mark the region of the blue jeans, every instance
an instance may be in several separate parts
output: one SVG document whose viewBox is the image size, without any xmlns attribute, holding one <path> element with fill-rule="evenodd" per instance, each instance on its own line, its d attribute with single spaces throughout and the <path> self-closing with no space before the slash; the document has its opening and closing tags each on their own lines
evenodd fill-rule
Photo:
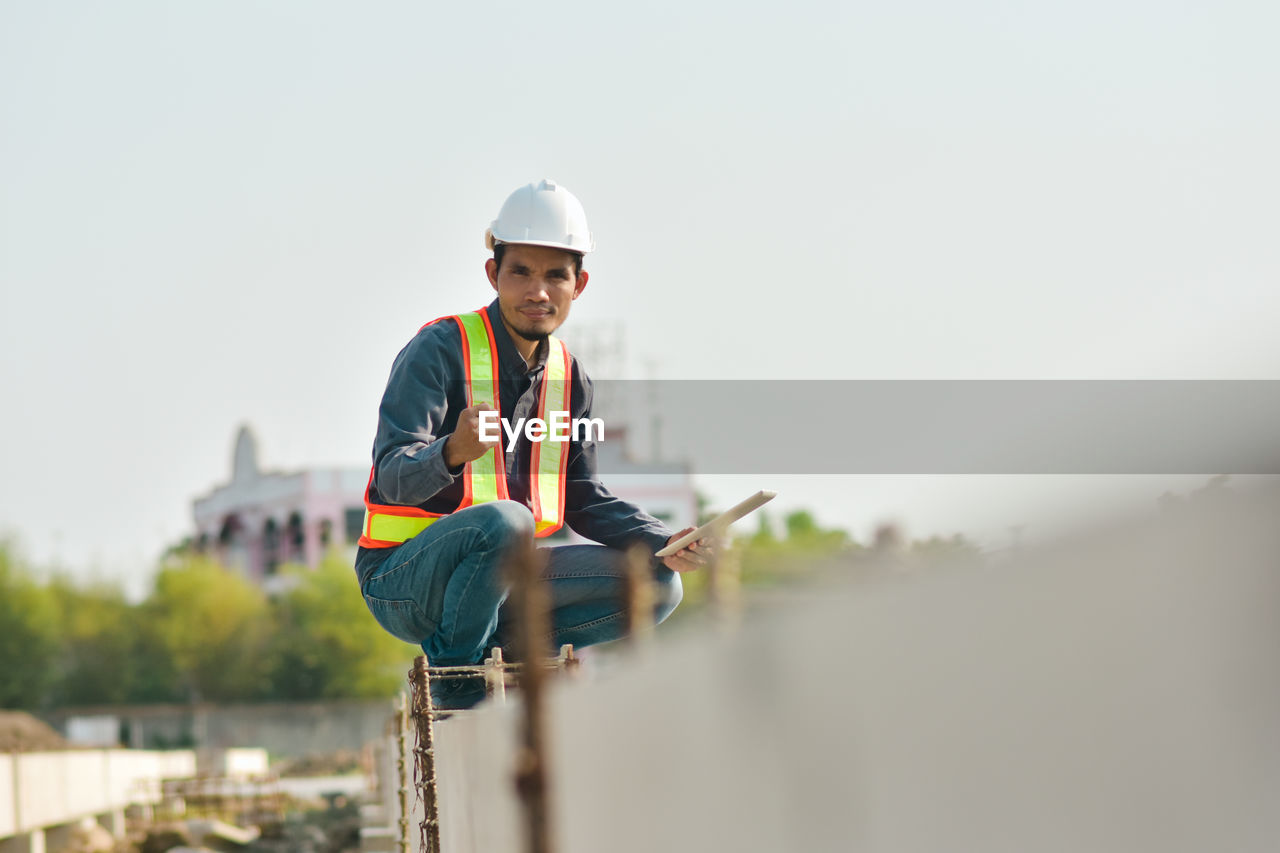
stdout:
<svg viewBox="0 0 1280 853">
<path fill-rule="evenodd" d="M 532 537 L 534 526 L 531 510 L 516 501 L 499 501 L 476 505 L 441 518 L 395 551 L 364 583 L 361 591 L 371 612 L 382 627 L 401 640 L 420 645 L 432 665 L 469 665 L 481 662 L 491 646 L 506 646 L 514 631 L 513 617 L 506 605 L 510 586 L 502 574 L 504 556 L 515 546 Z M 552 650 L 567 642 L 582 647 L 623 637 L 627 625 L 624 604 L 626 554 L 601 545 L 571 545 L 550 548 L 544 573 L 551 599 L 549 646 Z M 662 621 L 676 608 L 683 594 L 679 576 L 655 561 L 656 621 Z"/>
</svg>

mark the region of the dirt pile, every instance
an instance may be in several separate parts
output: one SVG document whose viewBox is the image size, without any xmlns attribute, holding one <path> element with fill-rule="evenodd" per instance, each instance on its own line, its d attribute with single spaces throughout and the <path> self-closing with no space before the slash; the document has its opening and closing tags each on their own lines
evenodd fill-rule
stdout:
<svg viewBox="0 0 1280 853">
<path fill-rule="evenodd" d="M 300 777 L 338 775 L 359 772 L 366 770 L 360 752 L 353 750 L 340 750 L 327 754 L 314 754 L 282 760 L 272 765 L 273 772 L 282 777 Z"/>
<path fill-rule="evenodd" d="M 16 711 L 0 711 L 0 753 L 9 752 L 29 752 L 59 750 L 70 748 L 70 744 L 51 727 L 27 713 Z"/>
</svg>

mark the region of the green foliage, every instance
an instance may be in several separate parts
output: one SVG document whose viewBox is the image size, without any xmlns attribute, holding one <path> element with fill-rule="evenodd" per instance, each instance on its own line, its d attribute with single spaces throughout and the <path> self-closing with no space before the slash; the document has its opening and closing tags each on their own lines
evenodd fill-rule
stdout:
<svg viewBox="0 0 1280 853">
<path fill-rule="evenodd" d="M 982 556 L 981 548 L 958 533 L 950 537 L 934 536 L 927 539 L 913 541 L 910 550 L 910 555 L 922 564 L 943 563 L 950 565 L 972 565 L 980 561 Z"/>
<path fill-rule="evenodd" d="M 30 708 L 148 702 L 291 700 L 390 697 L 402 685 L 405 671 L 417 650 L 385 633 L 366 610 L 350 563 L 333 553 L 314 571 L 295 566 L 284 569 L 293 585 L 273 599 L 245 578 L 187 550 L 167 554 L 147 600 L 131 605 L 118 587 L 104 584 L 78 585 L 61 576 L 41 587 L 15 557 L 12 545 L 0 540 L 0 707 Z M 723 546 L 722 571 L 739 573 L 745 587 L 769 587 L 812 577 L 822 566 L 854 566 L 864 551 L 843 529 L 822 527 L 810 512 L 796 511 L 782 517 L 779 536 L 772 518 L 760 512 L 756 531 Z M 978 549 L 959 536 L 916 541 L 909 549 L 910 560 L 916 565 L 979 558 Z M 676 618 L 695 611 L 706 599 L 708 572 L 684 574 L 686 596 Z"/>
<path fill-rule="evenodd" d="M 328 556 L 314 572 L 298 565 L 286 569 L 294 584 L 274 599 L 235 572 L 193 554 L 168 554 L 146 601 L 130 605 L 119 586 L 96 583 L 80 585 L 58 576 L 42 588 L 18 562 L 10 545 L 0 541 L 0 707 L 29 708 L 165 702 L 284 700 L 390 697 L 396 692 L 416 650 L 383 632 L 365 608 L 351 566 L 337 554 Z"/>
<path fill-rule="evenodd" d="M 139 661 L 135 653 L 134 614 L 119 586 L 93 584 L 80 589 L 65 577 L 57 577 L 49 584 L 48 591 L 62 647 L 58 656 L 57 683 L 52 692 L 52 701 L 58 705 L 82 705 L 125 702 L 129 699 L 139 676 Z"/>
<path fill-rule="evenodd" d="M 227 701 L 255 699 L 267 692 L 270 663 L 265 654 L 271 630 L 268 602 L 262 590 L 232 571 L 204 558 L 190 556 L 165 567 L 157 575 L 153 593 L 142 605 L 140 614 L 147 637 L 158 642 L 167 653 L 179 678 L 180 692 L 190 701 Z"/>
<path fill-rule="evenodd" d="M 741 576 L 744 585 L 765 586 L 809 576 L 819 564 L 837 555 L 846 554 L 860 549 L 843 529 L 821 527 L 809 511 L 797 510 L 783 517 L 784 538 L 779 539 L 773 534 L 770 515 L 762 514 L 756 534 L 739 541 Z"/>
<path fill-rule="evenodd" d="M 711 500 L 707 495 L 700 491 L 695 491 L 696 513 L 696 517 L 695 526 L 700 526 L 707 523 L 713 519 L 717 513 L 711 509 Z"/>
<path fill-rule="evenodd" d="M 821 575 L 883 569 L 889 563 L 904 569 L 919 570 L 936 566 L 948 568 L 979 563 L 982 558 L 981 548 L 959 534 L 914 540 L 896 557 L 880 554 L 859 544 L 843 529 L 822 527 L 810 511 L 798 510 L 785 515 L 781 522 L 782 535 L 778 535 L 774 518 L 764 511 L 756 513 L 757 527 L 753 533 L 739 536 L 722 549 L 720 569 L 730 575 L 736 573 L 743 589 L 763 589 L 812 579 Z M 685 573 L 681 578 L 685 592 L 684 601 L 673 618 L 682 619 L 696 613 L 707 601 L 709 577 L 707 571 Z"/>
<path fill-rule="evenodd" d="M 393 695 L 404 679 L 404 674 L 413 656 L 421 652 L 389 635 L 374 621 L 361 597 L 351 565 L 331 554 L 313 572 L 297 566 L 288 570 L 298 583 L 274 603 L 276 632 L 272 644 L 272 692 L 280 698 L 380 698 Z"/>
<path fill-rule="evenodd" d="M 53 667 L 58 651 L 56 613 L 47 592 L 34 582 L 16 556 L 11 542 L 0 541 L 0 708 L 35 708 L 41 705 L 55 676 Z"/>
<path fill-rule="evenodd" d="M 862 550 L 846 531 L 836 528 L 823 528 L 808 511 L 798 510 L 784 516 L 782 523 L 785 535 L 780 537 L 775 534 L 772 515 L 764 511 L 757 513 L 757 528 L 754 533 L 739 537 L 722 546 L 721 569 L 729 573 L 737 572 L 743 586 L 747 588 L 770 587 L 811 577 L 819 566 L 834 558 L 852 555 Z M 676 613 L 678 619 L 696 612 L 707 601 L 709 576 L 706 571 L 684 573 L 681 578 L 685 593 L 683 603 Z"/>
</svg>

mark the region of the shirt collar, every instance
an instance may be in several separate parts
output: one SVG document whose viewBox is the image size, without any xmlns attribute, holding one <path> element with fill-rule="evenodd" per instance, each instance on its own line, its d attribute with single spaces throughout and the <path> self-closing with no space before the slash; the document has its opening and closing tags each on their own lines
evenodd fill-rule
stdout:
<svg viewBox="0 0 1280 853">
<path fill-rule="evenodd" d="M 499 356 L 500 364 L 509 365 L 519 375 L 528 375 L 540 372 L 545 365 L 549 347 L 548 343 L 545 339 L 539 342 L 534 354 L 533 363 L 526 366 L 526 362 L 516 348 L 502 319 L 498 298 L 495 298 L 486 309 L 488 314 Z"/>
</svg>

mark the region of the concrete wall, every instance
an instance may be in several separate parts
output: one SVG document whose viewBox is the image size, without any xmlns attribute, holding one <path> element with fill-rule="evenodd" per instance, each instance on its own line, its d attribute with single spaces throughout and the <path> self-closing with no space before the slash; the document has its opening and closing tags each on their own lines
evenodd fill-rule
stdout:
<svg viewBox="0 0 1280 853">
<path fill-rule="evenodd" d="M 1271 851 L 1280 835 L 1280 502 L 1272 495 L 1189 509 L 1160 520 L 1113 527 L 993 567 L 949 570 L 816 589 L 772 601 L 769 612 L 750 613 L 738 634 L 702 630 L 671 638 L 646 657 L 594 681 L 560 686 L 551 696 L 555 818 L 561 853 L 677 851 L 1132 851 Z M 482 708 L 436 726 L 444 847 L 449 853 L 519 848 L 519 813 L 511 784 L 514 708 Z"/>
<path fill-rule="evenodd" d="M 441 850 L 448 851 L 488 851 L 524 849 L 520 827 L 519 803 L 514 796 L 512 757 L 516 750 L 519 709 L 514 702 L 505 706 L 487 708 L 473 716 L 458 716 L 439 722 L 436 731 L 436 755 L 441 821 Z M 596 849 L 613 851 L 608 845 Z"/>
<path fill-rule="evenodd" d="M 183 705 L 129 706 L 60 710 L 45 717 L 56 728 L 65 733 L 72 719 L 113 715 L 129 733 L 130 746 L 141 749 L 180 744 L 206 749 L 221 750 L 243 747 L 265 748 L 273 757 L 294 757 L 329 753 L 339 750 L 360 750 L 366 743 L 382 738 L 394 711 L 394 702 L 388 701 L 363 701 L 255 704 L 218 706 L 210 705 L 188 706 Z M 406 671 L 412 661 L 406 659 Z"/>
<path fill-rule="evenodd" d="M 208 709 L 203 715 L 203 737 L 201 745 L 217 748 L 248 746 L 265 748 L 273 757 L 331 753 L 340 749 L 359 750 L 367 743 L 385 736 L 394 711 L 394 703 L 388 700 L 379 702 L 279 703 L 261 705 L 229 706 Z"/>
<path fill-rule="evenodd" d="M 13 835 L 18 832 L 17 825 L 16 793 L 14 786 L 15 775 L 14 770 L 15 757 L 8 755 L 0 755 L 0 838 L 5 838 Z"/>
<path fill-rule="evenodd" d="M 85 790 L 84 783 L 87 776 L 91 784 L 95 782 L 100 786 L 104 778 L 103 759 L 100 753 L 67 752 L 63 753 L 36 753 L 17 756 L 16 772 L 18 831 L 65 823 L 69 818 L 106 811 L 104 797 Z"/>
<path fill-rule="evenodd" d="M 6 838 L 66 825 L 83 818 L 109 813 L 134 803 L 154 803 L 159 801 L 159 779 L 191 777 L 195 774 L 195 757 L 193 752 L 135 752 L 120 750 L 69 750 L 60 752 L 15 754 L 0 757 L 0 838 Z"/>
</svg>

